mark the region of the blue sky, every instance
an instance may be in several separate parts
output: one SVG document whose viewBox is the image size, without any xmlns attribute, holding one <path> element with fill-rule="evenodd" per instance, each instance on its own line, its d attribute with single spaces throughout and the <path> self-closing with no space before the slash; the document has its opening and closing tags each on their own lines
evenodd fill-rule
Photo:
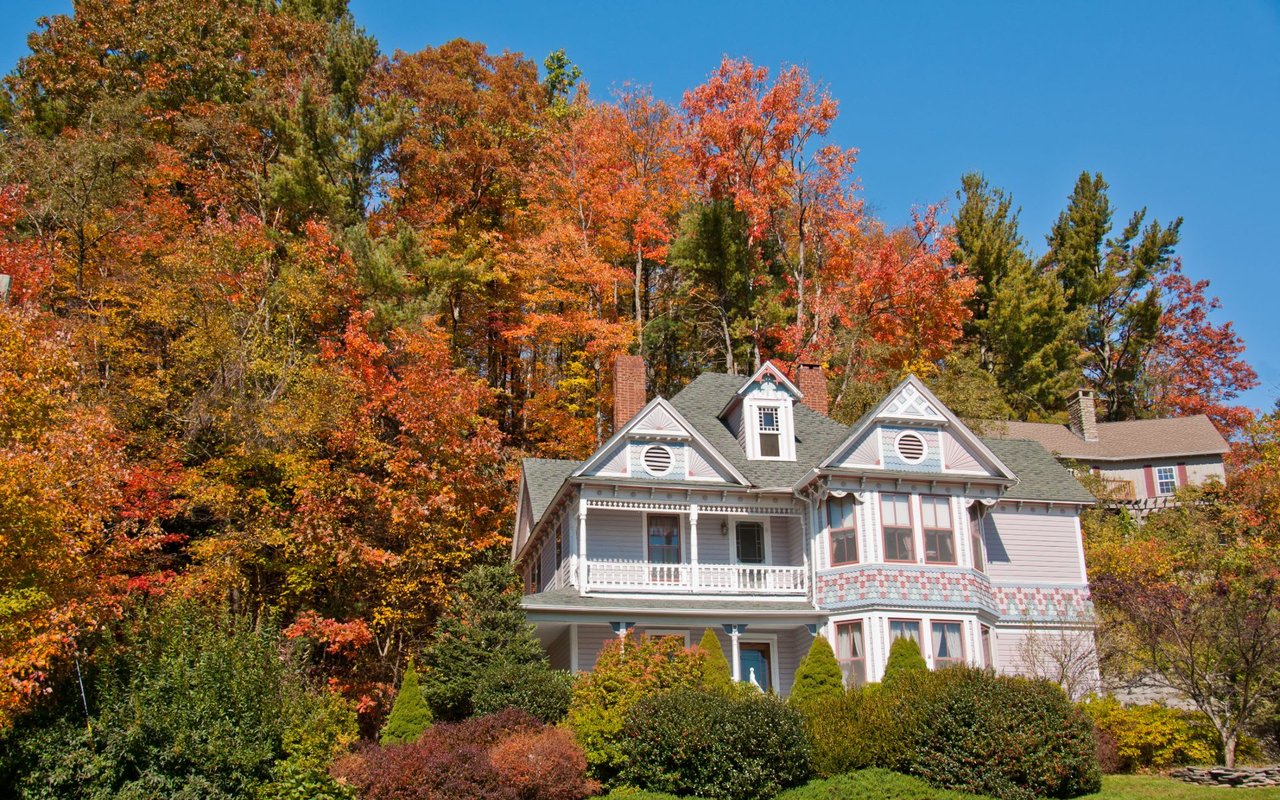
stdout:
<svg viewBox="0 0 1280 800">
<path fill-rule="evenodd" d="M 889 222 L 905 222 L 913 205 L 952 199 L 961 173 L 979 169 L 1021 204 L 1023 232 L 1037 252 L 1081 169 L 1103 172 L 1119 219 L 1145 205 L 1158 220 L 1185 217 L 1180 253 L 1189 276 L 1209 278 L 1224 307 L 1218 319 L 1233 319 L 1263 384 L 1244 400 L 1267 409 L 1280 397 L 1280 247 L 1274 207 L 1280 174 L 1280 2 L 966 2 L 783 4 L 748 2 L 456 2 L 350 0 L 356 19 L 379 40 L 384 50 L 413 50 L 460 36 L 485 42 L 491 49 L 520 51 L 540 61 L 549 51 L 564 47 L 598 96 L 627 81 L 651 85 L 657 95 L 675 102 L 714 68 L 723 54 L 746 56 L 761 65 L 800 64 L 829 85 L 842 110 L 833 138 L 861 150 L 858 172 L 866 202 Z M 0 66 L 8 69 L 25 49 L 25 35 L 40 14 L 66 12 L 69 2 L 0 0 Z"/>
</svg>

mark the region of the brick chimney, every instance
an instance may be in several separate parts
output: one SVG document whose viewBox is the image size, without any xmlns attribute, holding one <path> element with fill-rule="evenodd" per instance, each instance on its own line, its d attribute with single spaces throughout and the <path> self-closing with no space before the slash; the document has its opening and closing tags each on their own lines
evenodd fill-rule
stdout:
<svg viewBox="0 0 1280 800">
<path fill-rule="evenodd" d="M 1075 391 L 1067 400 L 1070 429 L 1084 440 L 1090 442 L 1098 441 L 1095 401 L 1095 396 L 1093 390 L 1081 388 Z"/>
<path fill-rule="evenodd" d="M 646 371 L 643 357 L 636 355 L 619 355 L 614 362 L 614 432 L 618 431 L 630 421 L 646 404 Z"/>
<path fill-rule="evenodd" d="M 820 364 L 811 362 L 802 362 L 797 365 L 796 378 L 796 386 L 804 396 L 801 402 L 812 410 L 824 416 L 828 415 L 829 407 L 829 396 L 827 379 Z"/>
</svg>

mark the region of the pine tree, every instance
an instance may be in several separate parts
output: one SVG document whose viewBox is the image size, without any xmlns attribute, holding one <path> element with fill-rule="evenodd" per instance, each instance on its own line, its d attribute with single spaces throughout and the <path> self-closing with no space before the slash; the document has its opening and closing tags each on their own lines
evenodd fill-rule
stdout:
<svg viewBox="0 0 1280 800">
<path fill-rule="evenodd" d="M 729 695 L 733 689 L 732 672 L 728 661 L 725 656 L 719 639 L 711 628 L 706 628 L 698 646 L 707 654 L 704 665 L 703 684 L 708 691 Z"/>
<path fill-rule="evenodd" d="M 407 744 L 415 741 L 432 723 L 432 713 L 422 693 L 414 665 L 410 661 L 404 674 L 391 712 L 381 732 L 380 743 L 384 745 L 393 744 Z"/>
<path fill-rule="evenodd" d="M 788 702 L 794 707 L 805 708 L 821 702 L 838 700 L 844 693 L 843 679 L 840 668 L 830 644 L 825 637 L 816 636 L 808 653 L 797 669 Z"/>
<path fill-rule="evenodd" d="M 472 696 L 485 673 L 501 661 L 510 664 L 547 664 L 546 655 L 526 618 L 521 605 L 521 583 L 511 566 L 482 566 L 471 569 L 461 577 L 451 593 L 448 607 L 438 623 L 434 640 L 422 655 L 427 668 L 424 684 L 425 694 L 437 718 L 452 721 L 463 719 L 473 714 Z"/>
<path fill-rule="evenodd" d="M 918 673 L 927 672 L 928 668 L 918 643 L 912 639 L 905 636 L 894 640 L 891 646 L 889 657 L 882 682 L 887 685 L 906 676 Z"/>
</svg>

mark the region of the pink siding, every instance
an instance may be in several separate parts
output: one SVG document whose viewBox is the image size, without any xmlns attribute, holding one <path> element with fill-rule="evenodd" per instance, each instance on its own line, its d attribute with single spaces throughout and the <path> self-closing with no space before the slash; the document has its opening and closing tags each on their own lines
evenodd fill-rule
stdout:
<svg viewBox="0 0 1280 800">
<path fill-rule="evenodd" d="M 988 561 L 988 575 L 994 583 L 1031 583 L 1076 584 L 1085 582 L 1081 571 L 1079 543 L 1074 514 L 1046 513 L 1025 508 L 1020 511 L 1001 505 L 986 517 L 983 528 Z"/>
</svg>

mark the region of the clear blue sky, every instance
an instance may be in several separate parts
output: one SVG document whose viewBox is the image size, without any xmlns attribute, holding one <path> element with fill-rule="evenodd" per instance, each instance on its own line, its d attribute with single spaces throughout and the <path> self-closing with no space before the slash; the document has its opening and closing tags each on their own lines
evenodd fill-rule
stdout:
<svg viewBox="0 0 1280 800">
<path fill-rule="evenodd" d="M 598 96 L 626 81 L 650 84 L 656 94 L 672 101 L 705 78 L 723 55 L 745 56 L 762 65 L 799 64 L 827 83 L 842 105 L 835 140 L 861 150 L 858 172 L 867 202 L 888 222 L 905 222 L 912 205 L 952 199 L 961 174 L 975 169 L 1012 193 L 1022 207 L 1023 233 L 1038 251 L 1080 170 L 1102 171 L 1121 219 L 1142 205 L 1162 221 L 1184 216 L 1182 256 L 1188 274 L 1209 279 L 1224 305 L 1219 318 L 1234 320 L 1263 383 L 1245 401 L 1268 409 L 1280 395 L 1280 226 L 1273 208 L 1280 188 L 1280 2 L 957 2 L 795 4 L 685 0 L 681 2 L 457 2 L 350 0 L 355 17 L 387 50 L 413 50 L 460 36 L 541 59 L 551 50 L 565 48 Z M 0 0 L 0 67 L 9 68 L 25 49 L 24 39 L 37 15 L 67 11 L 69 2 Z"/>
</svg>

